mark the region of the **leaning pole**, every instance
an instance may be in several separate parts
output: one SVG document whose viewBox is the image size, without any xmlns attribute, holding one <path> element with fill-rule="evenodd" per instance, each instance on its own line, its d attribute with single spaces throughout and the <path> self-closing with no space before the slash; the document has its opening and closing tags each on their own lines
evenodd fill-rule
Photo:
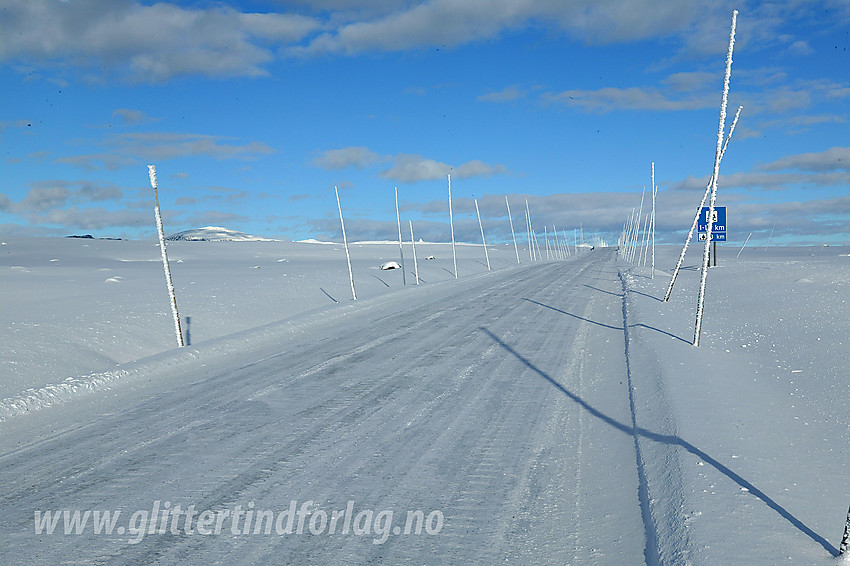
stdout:
<svg viewBox="0 0 850 566">
<path fill-rule="evenodd" d="M 174 324 L 178 347 L 182 347 L 185 345 L 181 327 L 180 317 L 178 312 L 176 298 L 168 260 L 158 197 L 158 189 L 156 169 L 155 165 L 148 165 L 150 182 L 155 194 L 155 216 L 162 259 Z"/>
<path fill-rule="evenodd" d="M 722 152 L 725 129 L 725 122 L 735 36 L 736 20 L 738 11 L 734 9 L 732 17 L 727 58 L 717 137 L 715 158 L 711 184 L 711 194 L 709 202 L 709 214 L 706 225 L 706 238 L 704 250 L 694 334 L 693 345 L 699 347 L 704 312 L 705 294 L 713 227 L 713 223 L 720 163 Z"/>
<path fill-rule="evenodd" d="M 701 210 L 709 196 L 713 180 L 713 176 L 707 185 L 702 199 L 696 211 L 692 224 L 681 252 L 663 300 L 668 301 L 671 295 L 674 285 L 688 249 L 690 242 L 697 227 Z M 727 137 L 721 152 L 721 162 L 724 155 L 735 128 L 743 106 L 739 106 Z"/>
</svg>

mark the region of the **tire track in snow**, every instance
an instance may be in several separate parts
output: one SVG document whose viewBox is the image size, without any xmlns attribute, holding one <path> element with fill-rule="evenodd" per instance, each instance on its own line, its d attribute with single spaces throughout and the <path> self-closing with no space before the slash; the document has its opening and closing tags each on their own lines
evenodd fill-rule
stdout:
<svg viewBox="0 0 850 566">
<path fill-rule="evenodd" d="M 649 566 L 654 566 L 661 563 L 659 551 L 657 530 L 653 520 L 649 491 L 644 461 L 641 450 L 635 405 L 635 389 L 630 362 L 630 341 L 627 304 L 627 295 L 628 291 L 625 279 L 621 270 L 618 274 L 622 284 L 623 295 L 622 300 L 622 306 L 624 337 L 624 352 L 626 367 L 632 430 L 634 440 L 636 467 L 638 478 L 638 494 L 645 535 L 644 559 Z"/>
<path fill-rule="evenodd" d="M 648 565 L 673 564 L 689 564 L 691 559 L 686 521 L 683 515 L 684 501 L 684 479 L 676 446 L 657 442 L 647 437 L 646 432 L 649 426 L 657 427 L 662 431 L 658 436 L 676 437 L 676 417 L 664 393 L 663 377 L 653 352 L 641 344 L 635 349 L 635 339 L 630 330 L 628 301 L 629 287 L 627 280 L 629 276 L 619 269 L 618 274 L 622 287 L 622 310 L 624 334 L 624 352 L 626 361 L 632 434 L 634 439 L 636 465 L 639 482 L 638 494 L 646 538 L 644 557 Z M 650 414 L 654 422 L 639 426 L 637 422 Z"/>
</svg>

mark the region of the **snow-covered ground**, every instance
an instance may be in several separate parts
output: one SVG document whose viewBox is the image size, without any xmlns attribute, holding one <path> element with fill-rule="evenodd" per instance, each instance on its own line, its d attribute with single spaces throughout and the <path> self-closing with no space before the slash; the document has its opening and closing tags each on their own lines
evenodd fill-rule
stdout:
<svg viewBox="0 0 850 566">
<path fill-rule="evenodd" d="M 5 239 L 0 247 L 0 284 L 3 290 L 3 307 L 0 313 L 2 375 L 0 398 L 88 374 L 171 349 L 176 343 L 158 242 L 62 238 Z M 207 242 L 169 241 L 168 252 L 183 329 L 192 344 L 350 301 L 351 291 L 343 246 L 265 241 Z M 358 298 L 365 299 L 402 289 L 402 271 L 380 271 L 381 263 L 399 259 L 397 243 L 350 245 Z M 454 279 L 451 244 L 418 243 L 416 247 L 420 279 L 422 284 Z M 458 245 L 459 275 L 463 277 L 487 271 L 482 246 Z M 517 265 L 514 246 L 488 246 L 494 270 Z M 415 285 L 412 250 L 407 243 L 405 261 L 407 284 Z"/>
<path fill-rule="evenodd" d="M 519 267 L 512 246 L 490 247 L 494 272 L 488 274 L 481 246 L 458 246 L 460 280 L 454 278 L 450 244 L 416 244 L 422 285 L 415 287 L 410 244 L 405 246 L 406 288 L 400 270 L 380 271 L 381 263 L 399 260 L 397 245 L 374 243 L 351 247 L 359 301 L 351 301 L 344 251 L 337 245 L 273 242 L 171 242 L 169 252 L 181 315 L 189 317 L 190 346 L 177 350 L 156 243 L 67 239 L 7 239 L 0 250 L 2 361 L 0 443 L 0 563 L 277 563 L 834 564 L 850 497 L 846 465 L 850 443 L 850 342 L 847 332 L 850 261 L 847 248 L 786 248 L 721 250 L 720 265 L 709 272 L 708 303 L 701 348 L 691 346 L 700 250 L 690 252 L 669 303 L 660 302 L 679 249 L 659 247 L 656 273 L 618 260 L 613 249 L 587 250 L 565 261 L 530 263 L 523 249 Z M 110 534 L 94 534 L 93 517 L 80 534 L 63 534 L 63 517 L 53 533 L 39 532 L 35 514 L 64 510 L 121 512 Z M 302 510 L 302 534 L 251 523 L 262 511 L 283 520 L 293 502 Z M 187 533 L 184 513 L 190 506 L 222 520 L 218 534 Z M 333 534 L 321 521 L 352 506 L 362 528 Z M 405 515 L 415 509 L 433 521 L 430 532 L 404 534 Z M 242 524 L 223 515 L 240 510 Z"/>
</svg>

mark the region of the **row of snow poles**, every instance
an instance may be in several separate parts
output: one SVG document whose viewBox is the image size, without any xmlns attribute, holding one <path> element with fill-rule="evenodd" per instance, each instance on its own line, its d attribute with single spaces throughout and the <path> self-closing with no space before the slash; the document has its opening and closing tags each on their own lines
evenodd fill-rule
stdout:
<svg viewBox="0 0 850 566">
<path fill-rule="evenodd" d="M 555 225 L 553 225 L 550 239 L 549 227 L 545 226 L 543 239 L 547 260 L 564 259 L 572 255 L 569 244 L 569 239 L 565 230 L 560 233 Z M 528 240 L 529 261 L 543 260 L 543 253 L 537 235 L 534 231 L 527 199 L 525 203 Z M 356 300 L 356 291 L 342 209 L 337 186 L 334 187 L 337 202 L 353 299 Z M 451 174 L 447 174 L 448 198 L 454 274 L 458 279 L 458 273 L 451 190 Z M 404 286 L 406 284 L 406 271 L 404 257 L 402 231 L 397 186 L 394 193 L 397 221 L 400 264 Z M 485 258 L 488 271 L 492 270 L 486 239 L 477 199 L 473 199 L 480 231 Z M 508 196 L 505 200 L 517 263 L 521 262 Z M 408 220 L 413 251 L 416 285 L 420 283 L 416 254 L 414 234 L 412 221 Z M 574 228 L 574 251 L 578 253 L 578 232 Z"/>
<path fill-rule="evenodd" d="M 544 227 L 544 241 L 547 260 L 558 259 L 564 259 L 572 255 L 569 248 L 569 241 L 566 231 L 563 231 L 563 237 L 559 236 L 557 228 L 554 224 L 552 230 L 551 247 L 548 226 Z M 527 198 L 525 204 L 529 261 L 543 260 L 538 238 L 533 227 Z M 448 205 L 452 247 L 454 275 L 458 279 L 458 275 L 452 194 L 451 189 L 451 172 L 447 175 L 448 189 Z M 473 199 L 487 265 L 489 272 L 491 267 L 487 245 L 477 199 Z M 517 263 L 521 263 L 515 231 L 508 197 L 505 195 L 505 201 Z M 578 251 L 578 238 L 574 230 L 574 251 Z M 398 215 L 397 188 L 396 190 L 396 206 Z"/>
<path fill-rule="evenodd" d="M 155 165 L 148 165 L 149 178 L 155 197 L 155 218 L 168 294 L 179 348 L 185 345 L 167 253 L 158 194 L 158 185 Z M 337 202 L 353 301 L 357 299 L 353 271 L 338 188 L 334 187 Z M 550 250 L 548 228 L 545 234 L 545 240 L 547 259 L 556 258 L 562 259 L 570 254 L 565 232 L 563 244 L 558 238 L 557 230 L 553 225 L 554 245 Z M 403 244 L 398 199 L 398 191 L 396 187 L 395 192 L 395 201 L 397 217 L 399 250 L 403 282 L 406 286 L 406 272 L 404 263 Z M 450 221 L 452 234 L 452 243 L 454 270 L 454 276 L 458 277 L 453 218 L 451 203 L 451 177 L 449 173 L 448 177 Z M 474 200 L 488 271 L 492 270 L 477 199 Z M 408 221 L 413 251 L 416 284 L 420 284 L 412 220 Z M 517 260 L 519 264 L 520 259 L 508 200 L 506 196 L 506 202 Z M 528 204 L 526 199 L 526 217 L 531 243 L 532 227 Z M 542 256 L 538 245 L 536 251 L 531 255 L 535 259 Z M 528 247 L 532 254 L 533 245 Z"/>
<path fill-rule="evenodd" d="M 625 223 L 618 242 L 618 252 L 620 259 L 628 261 L 638 266 L 646 264 L 651 251 L 651 272 L 654 279 L 655 265 L 655 222 L 656 200 L 658 188 L 655 183 L 655 172 L 654 161 L 651 165 L 651 179 L 652 183 L 651 196 L 651 212 L 643 216 L 643 207 L 645 195 L 645 186 L 642 192 L 640 204 L 636 214 L 634 208 Z M 642 217 L 643 219 L 643 231 L 640 230 Z"/>
</svg>

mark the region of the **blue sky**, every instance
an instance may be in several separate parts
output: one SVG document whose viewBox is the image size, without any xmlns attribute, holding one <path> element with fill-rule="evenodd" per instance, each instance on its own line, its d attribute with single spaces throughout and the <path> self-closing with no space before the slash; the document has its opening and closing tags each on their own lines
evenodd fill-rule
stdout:
<svg viewBox="0 0 850 566">
<path fill-rule="evenodd" d="M 712 170 L 732 10 L 739 9 L 727 126 L 738 104 L 745 108 L 721 167 L 718 203 L 728 207 L 729 241 L 765 242 L 775 225 L 774 242 L 850 244 L 850 2 L 846 0 L 755 2 L 637 0 L 305 0 L 146 2 L 130 0 L 0 0 L 0 236 L 88 234 L 99 236 L 154 238 L 153 197 L 145 165 L 156 163 L 166 232 L 215 224 L 271 238 L 340 238 L 333 186 L 339 186 L 350 240 L 393 239 L 396 235 L 393 189 L 398 186 L 402 220 L 412 219 L 418 238 L 449 240 L 446 174 L 451 171 L 458 239 L 475 242 L 480 238 L 472 198 L 478 198 L 488 239 L 505 242 L 510 236 L 503 199 L 508 194 L 519 231 L 524 233 L 524 206 L 527 198 L 536 228 L 576 229 L 615 240 L 649 180 L 651 163 L 655 162 L 658 193 L 658 240 L 680 244 Z"/>
</svg>

